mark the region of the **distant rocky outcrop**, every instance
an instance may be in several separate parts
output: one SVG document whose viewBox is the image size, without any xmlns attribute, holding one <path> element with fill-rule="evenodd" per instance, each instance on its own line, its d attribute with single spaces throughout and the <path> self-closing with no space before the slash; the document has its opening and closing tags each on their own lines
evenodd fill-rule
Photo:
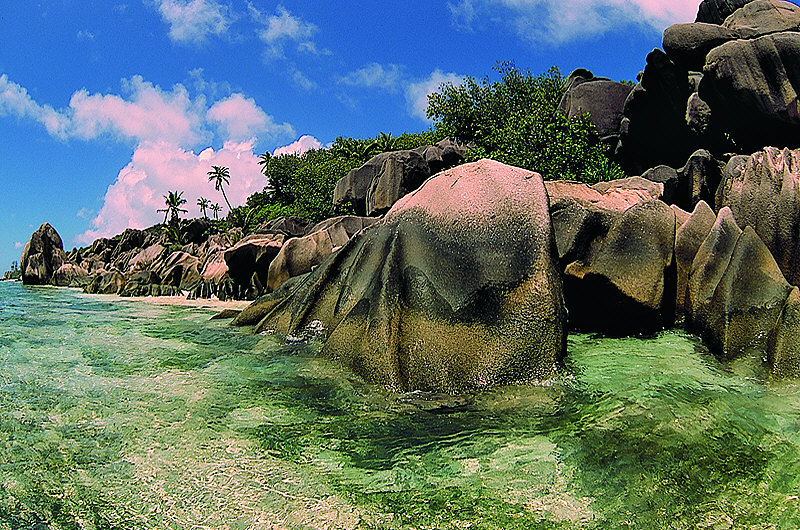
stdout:
<svg viewBox="0 0 800 530">
<path fill-rule="evenodd" d="M 609 79 L 596 77 L 589 71 L 582 68 L 573 72 L 566 81 L 566 91 L 559 104 L 559 109 L 571 118 L 588 112 L 591 120 L 595 126 L 602 141 L 615 146 L 619 137 L 625 102 L 633 89 L 632 85 L 613 81 Z"/>
<path fill-rule="evenodd" d="M 20 260 L 21 276 L 23 283 L 33 285 L 43 285 L 52 284 L 54 274 L 66 261 L 66 255 L 63 249 L 63 243 L 58 233 L 49 223 L 43 223 L 33 234 L 24 247 Z"/>
</svg>

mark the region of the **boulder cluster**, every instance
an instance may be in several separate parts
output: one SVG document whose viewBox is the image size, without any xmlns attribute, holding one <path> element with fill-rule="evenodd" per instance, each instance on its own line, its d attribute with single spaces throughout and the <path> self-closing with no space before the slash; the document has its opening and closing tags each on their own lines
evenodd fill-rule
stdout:
<svg viewBox="0 0 800 530">
<path fill-rule="evenodd" d="M 366 379 L 399 390 L 466 391 L 492 384 L 551 377 L 565 354 L 568 329 L 622 336 L 651 332 L 680 325 L 699 335 L 721 360 L 758 351 L 777 375 L 800 374 L 800 140 L 800 68 L 800 7 L 780 0 L 704 0 L 695 23 L 674 25 L 665 31 L 663 49 L 651 52 L 635 86 L 597 77 L 583 68 L 570 75 L 560 109 L 571 117 L 586 111 L 631 177 L 592 185 L 566 181 L 544 181 L 537 173 L 488 160 L 463 164 L 465 148 L 448 141 L 416 150 L 381 153 L 341 179 L 335 188 L 334 203 L 350 203 L 359 215 L 334 218 L 315 225 L 298 218 L 277 219 L 246 237 L 235 231 L 208 237 L 202 219 L 186 225 L 187 245 L 171 249 L 162 231 L 132 230 L 65 255 L 59 235 L 46 223 L 31 237 L 20 263 L 24 282 L 85 286 L 87 291 L 137 295 L 187 292 L 196 297 L 260 297 L 234 318 L 233 323 L 293 339 L 321 338 L 324 352 L 342 361 Z"/>
</svg>

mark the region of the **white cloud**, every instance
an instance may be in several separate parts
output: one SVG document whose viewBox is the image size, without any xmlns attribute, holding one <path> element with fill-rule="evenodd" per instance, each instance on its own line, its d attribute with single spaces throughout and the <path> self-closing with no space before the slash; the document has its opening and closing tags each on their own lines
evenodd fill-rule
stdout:
<svg viewBox="0 0 800 530">
<path fill-rule="evenodd" d="M 307 91 L 310 91 L 317 88 L 317 84 L 304 75 L 304 74 L 295 68 L 291 68 L 290 72 L 293 82 L 299 87 Z"/>
<path fill-rule="evenodd" d="M 339 83 L 351 86 L 360 86 L 374 88 L 381 88 L 394 91 L 397 90 L 401 82 L 401 67 L 395 64 L 382 65 L 378 63 L 373 62 L 340 78 Z"/>
<path fill-rule="evenodd" d="M 697 10 L 698 0 L 578 0 L 461 0 L 457 3 L 448 3 L 455 24 L 460 27 L 471 27 L 483 20 L 500 20 L 509 25 L 523 38 L 530 41 L 557 44 L 604 34 L 608 31 L 622 26 L 643 25 L 660 32 L 673 23 L 694 21 Z"/>
<path fill-rule="evenodd" d="M 313 38 L 319 29 L 315 24 L 307 22 L 292 14 L 282 5 L 278 5 L 275 14 L 266 17 L 250 3 L 250 11 L 253 18 L 264 27 L 258 33 L 261 40 L 268 46 L 265 55 L 265 59 L 283 58 L 285 54 L 285 47 L 290 43 L 295 43 L 298 51 L 314 54 L 330 54 L 331 52 L 325 49 L 321 50 L 317 48 Z"/>
<path fill-rule="evenodd" d="M 191 216 L 201 215 L 195 201 L 202 196 L 223 206 L 222 216 L 226 213 L 227 208 L 221 195 L 208 180 L 207 173 L 213 165 L 228 167 L 230 171 L 230 184 L 224 188 L 232 205 L 242 204 L 253 192 L 262 190 L 267 183 L 261 171 L 253 142 L 226 142 L 221 150 L 207 148 L 199 153 L 181 148 L 166 142 L 147 142 L 137 147 L 130 163 L 121 170 L 114 183 L 108 187 L 102 208 L 91 222 L 92 228 L 76 237 L 76 243 L 87 244 L 100 237 L 107 237 L 120 233 L 126 228 L 143 228 L 163 221 L 163 215 L 155 210 L 165 207 L 163 195 L 170 191 L 182 191 L 187 203 L 185 207 Z"/>
<path fill-rule="evenodd" d="M 294 130 L 288 123 L 276 124 L 274 119 L 257 106 L 254 99 L 245 97 L 237 93 L 224 100 L 217 102 L 209 109 L 207 116 L 210 121 L 218 123 L 229 139 L 237 141 L 247 140 L 263 133 L 273 136 L 294 136 Z"/>
<path fill-rule="evenodd" d="M 181 43 L 201 43 L 210 35 L 220 35 L 228 29 L 232 21 L 225 7 L 214 0 L 156 0 L 158 9 L 163 19 L 170 27 L 169 36 L 173 41 Z"/>
<path fill-rule="evenodd" d="M 96 213 L 95 211 L 90 209 L 86 207 L 82 207 L 76 214 L 76 217 L 84 219 L 89 219 L 93 217 Z"/>
<path fill-rule="evenodd" d="M 296 141 L 288 145 L 280 147 L 274 150 L 273 156 L 279 156 L 287 154 L 301 154 L 311 149 L 318 149 L 323 147 L 320 141 L 311 135 L 303 135 Z"/>
<path fill-rule="evenodd" d="M 77 34 L 77 39 L 80 40 L 87 41 L 91 41 L 95 39 L 95 35 L 91 32 L 87 30 L 80 30 Z"/>
<path fill-rule="evenodd" d="M 25 246 L 24 245 L 22 242 L 16 241 L 18 242 L 14 242 L 14 245 L 15 249 L 21 249 Z"/>
<path fill-rule="evenodd" d="M 405 90 L 405 94 L 409 112 L 415 116 L 427 121 L 426 112 L 428 101 L 428 95 L 438 90 L 441 85 L 445 83 L 449 83 L 455 85 L 461 84 L 464 78 L 454 73 L 445 73 L 437 68 L 427 79 L 417 82 L 408 84 Z"/>
<path fill-rule="evenodd" d="M 69 118 L 65 115 L 56 111 L 53 107 L 36 103 L 30 96 L 25 88 L 9 80 L 7 75 L 3 73 L 0 77 L 0 116 L 12 115 L 21 118 L 33 119 L 43 125 L 49 134 L 62 139 L 66 138 L 69 125 Z"/>
</svg>

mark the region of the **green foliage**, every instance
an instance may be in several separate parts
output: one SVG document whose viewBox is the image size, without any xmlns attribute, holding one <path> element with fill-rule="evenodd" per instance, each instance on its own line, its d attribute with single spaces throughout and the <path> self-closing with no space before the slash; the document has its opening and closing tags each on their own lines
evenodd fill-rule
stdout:
<svg viewBox="0 0 800 530">
<path fill-rule="evenodd" d="M 292 154 L 286 154 L 276 157 L 271 157 L 263 166 L 263 174 L 267 177 L 268 181 L 267 187 L 264 192 L 268 194 L 269 201 L 285 205 L 294 202 L 294 196 L 292 190 L 292 180 L 301 161 L 300 155 Z"/>
<path fill-rule="evenodd" d="M 334 215 L 352 212 L 345 209 L 334 210 L 332 202 L 334 188 L 338 180 L 345 175 L 352 169 L 359 166 L 363 163 L 356 159 L 341 156 L 332 150 L 316 149 L 303 153 L 302 160 L 294 176 L 292 184 L 292 191 L 296 199 L 293 205 L 295 214 L 318 221 Z"/>
<path fill-rule="evenodd" d="M 434 120 L 435 134 L 440 137 L 448 136 L 464 143 L 473 143 L 476 147 L 469 156 L 471 160 L 486 157 L 539 172 L 547 179 L 566 179 L 594 182 L 623 177 L 622 170 L 608 158 L 608 147 L 601 143 L 594 127 L 587 115 L 569 119 L 557 109 L 565 89 L 563 76 L 556 67 L 539 76 L 517 69 L 512 63 L 501 63 L 495 69 L 500 75 L 500 80 L 492 82 L 488 77 L 480 81 L 468 76 L 462 85 L 443 84 L 437 92 L 430 95 L 427 115 Z"/>
</svg>

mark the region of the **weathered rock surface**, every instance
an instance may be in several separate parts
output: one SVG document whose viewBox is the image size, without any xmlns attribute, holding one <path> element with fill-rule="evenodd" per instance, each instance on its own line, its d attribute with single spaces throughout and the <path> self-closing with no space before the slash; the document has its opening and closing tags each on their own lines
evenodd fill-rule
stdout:
<svg viewBox="0 0 800 530">
<path fill-rule="evenodd" d="M 784 32 L 762 36 L 756 39 L 730 41 L 712 50 L 707 57 L 703 79 L 700 84 L 699 94 L 710 107 L 715 120 L 730 133 L 739 147 L 748 151 L 753 151 L 767 145 L 786 145 L 789 141 L 791 146 L 796 147 L 800 124 L 800 105 L 798 98 L 800 79 L 800 33 Z"/>
<path fill-rule="evenodd" d="M 721 25 L 740 38 L 752 38 L 774 33 L 790 31 L 800 31 L 800 7 L 790 2 L 781 0 L 753 0 L 735 11 Z"/>
<path fill-rule="evenodd" d="M 64 263 L 54 272 L 52 280 L 53 285 L 64 287 L 83 287 L 89 283 L 89 273 L 81 267 L 72 263 Z"/>
<path fill-rule="evenodd" d="M 435 146 L 425 146 L 412 150 L 403 150 L 380 153 L 361 166 L 352 170 L 338 181 L 334 190 L 333 205 L 351 203 L 357 216 L 378 215 L 384 213 L 402 196 L 415 189 L 433 174 L 445 168 L 460 163 L 463 159 L 467 148 L 444 139 Z"/>
<path fill-rule="evenodd" d="M 43 223 L 31 236 L 24 248 L 20 260 L 22 283 L 32 285 L 43 285 L 52 283 L 53 275 L 66 261 L 66 255 L 63 249 L 63 243 L 58 233 L 49 223 Z"/>
<path fill-rule="evenodd" d="M 687 309 L 687 301 L 690 276 L 694 260 L 701 246 L 710 232 L 716 221 L 716 216 L 708 204 L 704 201 L 700 201 L 695 208 L 688 220 L 677 229 L 675 243 L 675 254 L 677 270 L 676 307 L 676 318 L 683 318 Z"/>
<path fill-rule="evenodd" d="M 699 7 L 696 22 L 715 24 L 720 25 L 732 14 L 738 9 L 753 0 L 704 0 Z"/>
<path fill-rule="evenodd" d="M 290 239 L 286 242 L 269 265 L 267 288 L 271 292 L 281 284 L 292 277 L 307 273 L 317 266 L 326 258 L 345 244 L 356 233 L 378 221 L 378 219 L 352 216 L 339 216 L 325 221 L 315 226 L 310 234 L 303 237 Z"/>
<path fill-rule="evenodd" d="M 674 248 L 676 225 L 676 216 L 674 210 L 661 201 L 646 201 L 631 207 L 616 219 L 588 262 L 583 260 L 570 263 L 564 272 L 564 287 L 571 325 L 580 330 L 596 331 L 619 335 L 658 330 L 674 323 L 675 285 L 675 271 Z"/>
<path fill-rule="evenodd" d="M 396 388 L 456 392 L 519 379 L 549 376 L 563 354 L 565 342 L 564 309 L 546 193 L 539 174 L 485 160 L 443 172 L 397 203 L 382 221 L 357 234 L 341 250 L 329 258 L 272 308 L 256 329 L 297 335 L 310 326 L 327 330 L 323 351 L 345 362 L 366 379 Z"/>
<path fill-rule="evenodd" d="M 285 236 L 281 234 L 255 234 L 246 237 L 224 253 L 224 258 L 230 276 L 241 291 L 246 291 L 250 289 L 253 282 L 257 282 L 256 289 L 260 290 L 267 285 L 270 264 L 280 250 L 285 241 Z"/>
<path fill-rule="evenodd" d="M 731 161 L 726 169 L 725 179 L 720 188 L 718 207 L 727 206 L 740 226 L 751 226 L 772 253 L 786 278 L 792 285 L 800 285 L 800 150 L 766 148 L 745 159 L 741 157 Z"/>
<path fill-rule="evenodd" d="M 390 209 L 395 202 L 408 193 L 418 188 L 431 174 L 431 169 L 423 157 L 414 151 L 398 151 L 389 153 L 383 162 L 380 169 L 371 183 L 366 196 L 366 211 L 369 216 L 381 215 Z"/>
<path fill-rule="evenodd" d="M 748 226 L 738 236 L 729 254 L 728 251 L 735 231 L 728 232 L 728 237 L 716 240 L 725 243 L 723 255 L 731 256 L 727 263 L 710 255 L 713 274 L 706 276 L 707 280 L 720 280 L 705 282 L 701 290 L 701 304 L 692 306 L 703 310 L 701 318 L 692 318 L 712 351 L 719 356 L 726 359 L 738 356 L 750 349 L 765 351 L 768 346 L 768 339 L 775 329 L 792 287 L 786 282 L 771 254 L 752 228 Z M 704 255 L 698 253 L 694 268 L 702 272 Z M 708 236 L 714 240 L 714 228 Z"/>
<path fill-rule="evenodd" d="M 627 84 L 616 82 L 606 78 L 597 78 L 589 71 L 581 69 L 571 74 L 567 81 L 567 89 L 559 104 L 559 109 L 571 118 L 589 112 L 591 121 L 595 126 L 601 139 L 615 144 L 619 135 L 625 102 L 634 87 Z"/>
</svg>

